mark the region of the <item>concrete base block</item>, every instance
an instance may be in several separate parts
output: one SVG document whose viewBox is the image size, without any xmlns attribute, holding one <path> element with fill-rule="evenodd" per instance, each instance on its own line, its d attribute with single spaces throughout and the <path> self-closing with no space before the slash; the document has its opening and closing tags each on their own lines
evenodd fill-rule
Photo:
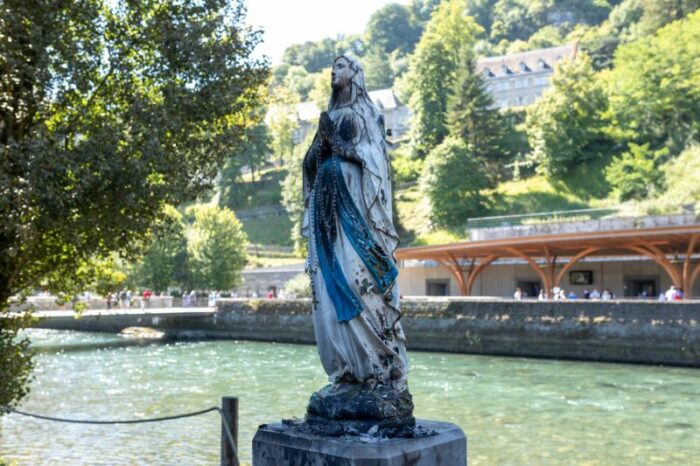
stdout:
<svg viewBox="0 0 700 466">
<path fill-rule="evenodd" d="M 259 428 L 253 440 L 253 466 L 425 466 L 466 466 L 467 450 L 467 438 L 459 427 L 450 423 L 436 421 L 416 420 L 417 428 L 434 432 L 433 435 L 416 438 L 398 438 L 386 439 L 363 436 L 325 437 L 296 431 L 280 423 L 265 425 Z"/>
</svg>

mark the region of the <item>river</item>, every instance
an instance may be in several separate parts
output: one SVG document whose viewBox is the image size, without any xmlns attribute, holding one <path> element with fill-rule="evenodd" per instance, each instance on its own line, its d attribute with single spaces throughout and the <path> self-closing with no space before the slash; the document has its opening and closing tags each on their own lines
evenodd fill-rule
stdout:
<svg viewBox="0 0 700 466">
<path fill-rule="evenodd" d="M 412 366 L 409 381 L 418 417 L 456 422 L 467 433 L 469 465 L 545 465 L 549 464 L 612 465 L 700 465 L 700 370 L 695 369 L 416 352 L 409 352 Z M 200 341 L 134 345 L 115 335 L 32 329 L 29 334 L 37 353 L 32 390 L 19 409 L 40 414 L 86 419 L 122 419 L 155 417 L 218 406 L 223 395 L 240 396 L 240 450 L 242 463 L 250 463 L 252 438 L 258 424 L 303 415 L 308 396 L 326 383 L 314 346 L 238 341 Z M 36 420 L 13 414 L 0 417 L 0 456 L 22 465 L 218 465 L 221 424 L 217 413 L 162 423 L 117 426 L 97 426 L 65 424 Z"/>
</svg>

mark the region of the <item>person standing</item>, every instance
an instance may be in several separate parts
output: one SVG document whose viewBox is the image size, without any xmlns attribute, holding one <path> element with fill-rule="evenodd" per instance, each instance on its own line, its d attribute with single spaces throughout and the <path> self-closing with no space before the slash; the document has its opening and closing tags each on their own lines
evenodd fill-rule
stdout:
<svg viewBox="0 0 700 466">
<path fill-rule="evenodd" d="M 514 293 L 514 299 L 517 300 L 522 300 L 523 298 L 523 293 L 521 289 L 522 288 L 517 287 Z"/>
</svg>

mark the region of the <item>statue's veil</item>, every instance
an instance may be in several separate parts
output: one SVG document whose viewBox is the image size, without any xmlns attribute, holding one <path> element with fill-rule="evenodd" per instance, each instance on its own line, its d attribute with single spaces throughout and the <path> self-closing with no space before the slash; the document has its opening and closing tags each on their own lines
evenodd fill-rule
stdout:
<svg viewBox="0 0 700 466">
<path fill-rule="evenodd" d="M 329 112 L 341 107 L 349 106 L 352 110 L 359 118 L 371 144 L 381 144 L 384 138 L 383 129 L 378 124 L 378 118 L 381 114 L 379 110 L 372 101 L 366 89 L 365 83 L 364 72 L 361 65 L 357 59 L 347 53 L 339 56 L 334 60 L 334 64 L 338 59 L 343 58 L 347 60 L 353 73 L 351 81 L 351 95 L 349 103 L 341 105 L 338 100 L 338 91 L 333 88 L 328 107 Z"/>
</svg>

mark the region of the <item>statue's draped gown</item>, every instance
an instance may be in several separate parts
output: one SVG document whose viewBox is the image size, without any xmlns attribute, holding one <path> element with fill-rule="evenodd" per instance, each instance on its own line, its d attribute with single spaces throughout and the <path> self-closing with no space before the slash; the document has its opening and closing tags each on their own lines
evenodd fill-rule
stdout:
<svg viewBox="0 0 700 466">
<path fill-rule="evenodd" d="M 400 316 L 396 266 L 393 253 L 399 243 L 392 219 L 390 168 L 384 140 L 383 118 L 369 99 L 362 82 L 354 81 L 351 101 L 344 106 L 331 104 L 328 111 L 338 143 L 330 150 L 321 133 L 317 133 L 304 161 L 304 179 L 305 211 L 303 232 L 308 238 L 308 271 L 311 277 L 313 296 L 313 316 L 318 350 L 322 364 L 332 383 L 358 383 L 374 381 L 391 385 L 399 389 L 405 388 L 408 365 L 405 348 L 405 338 L 399 322 Z"/>
</svg>

